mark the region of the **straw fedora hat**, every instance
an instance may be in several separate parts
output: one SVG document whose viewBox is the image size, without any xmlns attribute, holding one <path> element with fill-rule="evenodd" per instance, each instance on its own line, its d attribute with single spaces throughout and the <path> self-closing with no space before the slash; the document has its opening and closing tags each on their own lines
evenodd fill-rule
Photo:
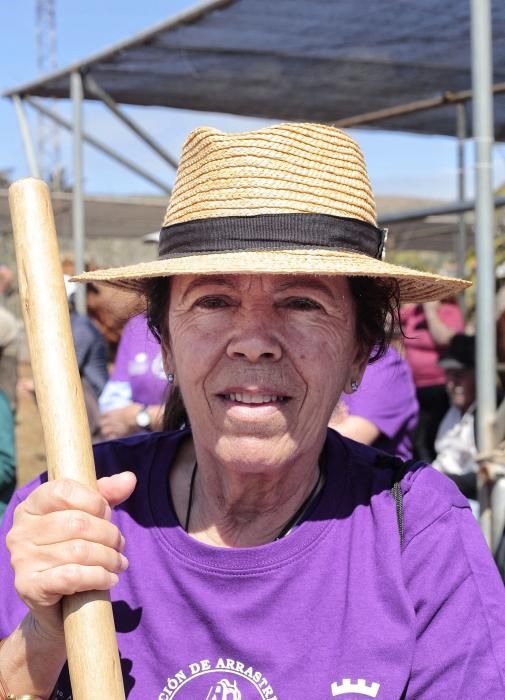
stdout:
<svg viewBox="0 0 505 700">
<path fill-rule="evenodd" d="M 461 292 L 470 282 L 405 268 L 387 263 L 384 258 L 386 232 L 377 227 L 375 204 L 363 156 L 358 145 L 349 135 L 334 127 L 316 124 L 288 123 L 271 126 L 250 132 L 228 134 L 206 127 L 193 130 L 184 144 L 175 184 L 161 229 L 158 260 L 124 267 L 92 271 L 73 278 L 80 281 L 102 282 L 143 291 L 145 280 L 154 277 L 191 274 L 255 273 L 367 276 L 397 279 L 402 302 L 415 302 L 439 299 Z"/>
</svg>

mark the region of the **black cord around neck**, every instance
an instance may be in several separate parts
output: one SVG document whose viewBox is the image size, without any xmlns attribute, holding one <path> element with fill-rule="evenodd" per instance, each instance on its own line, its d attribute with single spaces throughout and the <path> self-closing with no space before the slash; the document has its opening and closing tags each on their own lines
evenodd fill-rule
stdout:
<svg viewBox="0 0 505 700">
<path fill-rule="evenodd" d="M 323 479 L 323 470 L 319 464 L 319 471 L 318 478 L 314 486 L 306 498 L 291 518 L 284 525 L 279 533 L 274 539 L 275 542 L 285 537 L 292 528 L 296 526 L 314 500 L 318 492 Z M 198 463 L 195 461 L 191 476 L 186 514 L 184 529 L 188 533 L 193 501 L 195 480 L 198 467 Z"/>
<path fill-rule="evenodd" d="M 318 492 L 323 476 L 323 471 L 319 465 L 319 471 L 318 478 L 313 488 L 309 494 L 292 517 L 288 521 L 283 527 L 279 533 L 275 538 L 274 541 L 280 540 L 288 534 L 290 530 L 296 526 L 314 500 Z"/>
<path fill-rule="evenodd" d="M 195 461 L 191 476 L 187 508 L 185 522 L 184 531 L 188 532 L 192 506 L 195 479 L 197 471 L 198 463 Z"/>
</svg>

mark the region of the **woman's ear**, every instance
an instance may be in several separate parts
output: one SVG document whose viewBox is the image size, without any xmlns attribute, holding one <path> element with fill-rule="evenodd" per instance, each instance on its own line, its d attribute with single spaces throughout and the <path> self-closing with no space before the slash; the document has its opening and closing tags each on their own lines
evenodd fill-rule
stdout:
<svg viewBox="0 0 505 700">
<path fill-rule="evenodd" d="M 350 373 L 344 387 L 344 393 L 351 394 L 355 392 L 359 386 L 361 382 L 367 366 L 370 355 L 370 351 L 367 349 L 361 348 L 357 353 L 355 360 L 351 366 Z"/>
</svg>

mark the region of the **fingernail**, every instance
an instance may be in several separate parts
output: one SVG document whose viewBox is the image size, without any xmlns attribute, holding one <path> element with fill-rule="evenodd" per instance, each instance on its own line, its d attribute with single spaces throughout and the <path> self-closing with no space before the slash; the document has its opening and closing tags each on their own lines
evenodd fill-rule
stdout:
<svg viewBox="0 0 505 700">
<path fill-rule="evenodd" d="M 119 551 L 122 552 L 124 551 L 125 547 L 125 539 L 123 535 L 121 535 Z"/>
<path fill-rule="evenodd" d="M 129 561 L 128 560 L 124 555 L 120 554 L 120 570 L 123 571 L 127 569 L 129 565 Z"/>
<path fill-rule="evenodd" d="M 116 585 L 119 581 L 119 578 L 117 574 L 111 573 L 110 572 L 111 587 Z"/>
</svg>

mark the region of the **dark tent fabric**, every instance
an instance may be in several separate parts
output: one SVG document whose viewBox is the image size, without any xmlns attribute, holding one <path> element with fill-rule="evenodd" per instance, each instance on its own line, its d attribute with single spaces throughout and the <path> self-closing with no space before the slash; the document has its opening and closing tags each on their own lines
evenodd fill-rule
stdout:
<svg viewBox="0 0 505 700">
<path fill-rule="evenodd" d="M 220 0 L 213 0 L 67 69 L 7 92 L 45 97 L 69 97 L 70 69 L 86 71 L 119 103 L 161 106 L 280 119 L 331 121 L 471 88 L 470 7 L 469 0 L 423 0 L 415 3 L 402 0 Z M 439 108 L 392 118 L 374 124 L 383 129 L 455 135 L 455 109 L 453 104 Z M 492 0 L 494 83 L 505 81 L 505 1 Z M 505 93 L 495 96 L 496 139 L 505 139 Z M 471 109 L 467 112 L 471 129 Z"/>
</svg>

